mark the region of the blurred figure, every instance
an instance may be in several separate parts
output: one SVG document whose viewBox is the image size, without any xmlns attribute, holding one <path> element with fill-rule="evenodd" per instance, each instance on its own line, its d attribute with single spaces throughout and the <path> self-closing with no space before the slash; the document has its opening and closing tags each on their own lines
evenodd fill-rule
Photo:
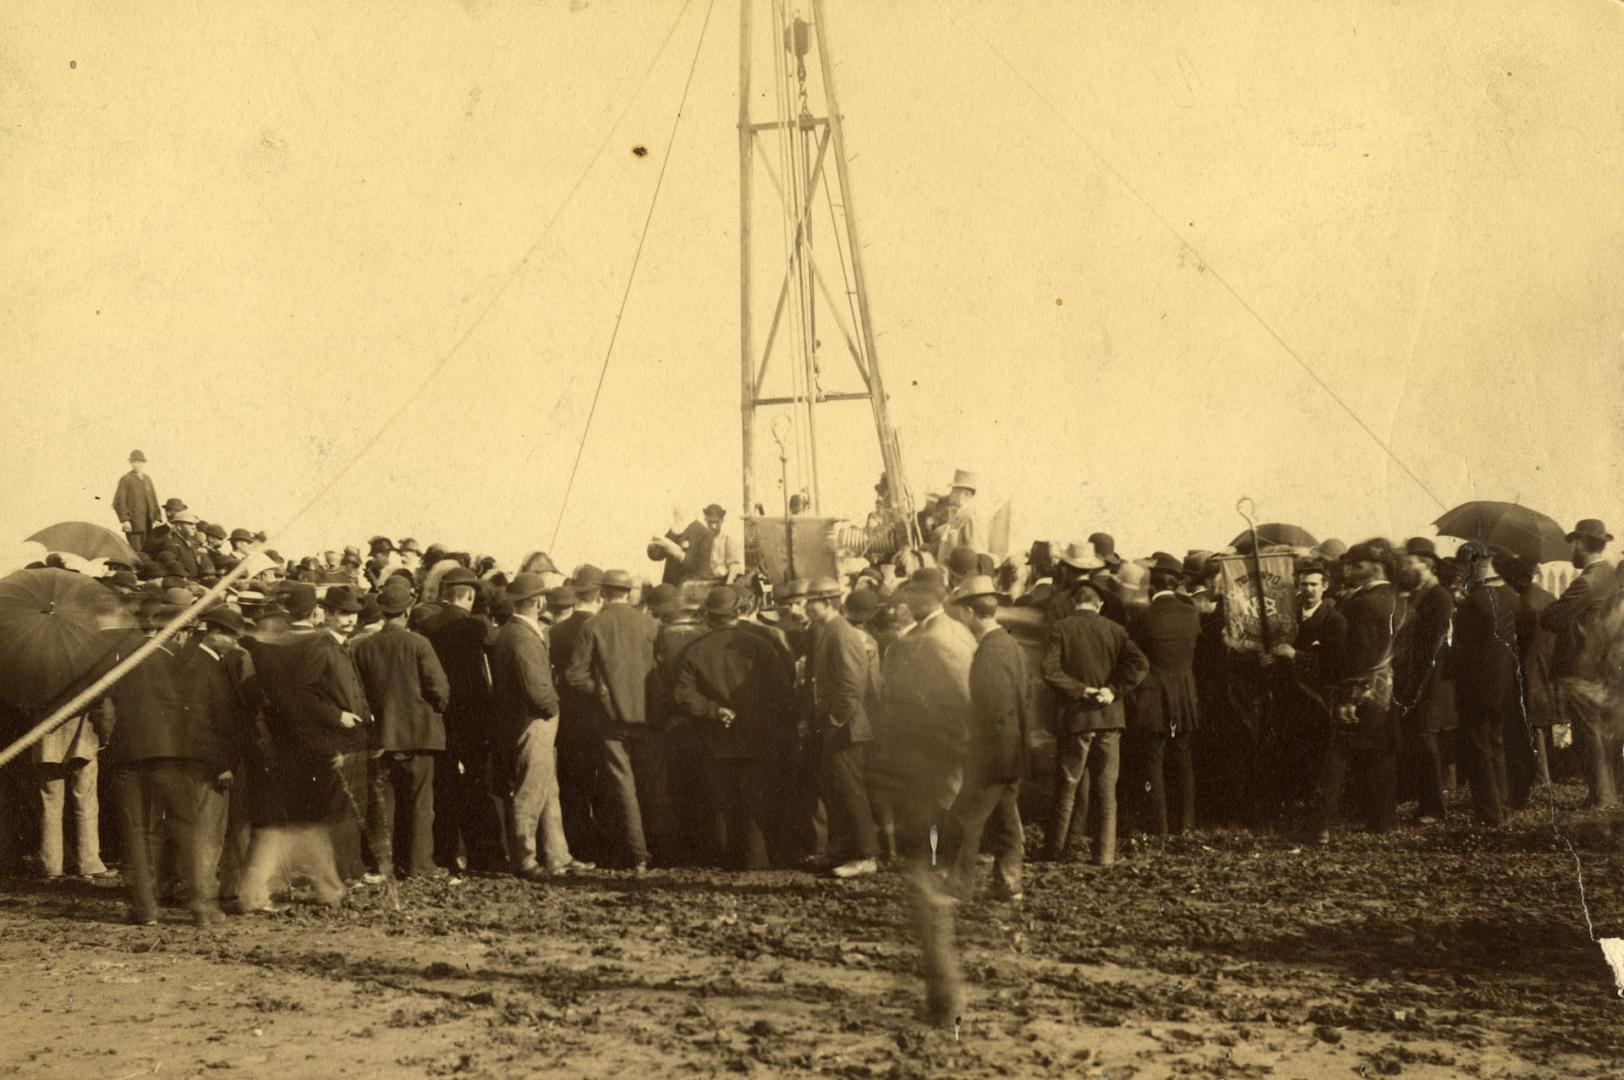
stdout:
<svg viewBox="0 0 1624 1080">
<path fill-rule="evenodd" d="M 1554 634 L 1540 626 L 1542 613 L 1556 600 L 1553 594 L 1535 582 L 1536 564 L 1525 558 L 1517 558 L 1503 576 L 1518 595 L 1517 633 L 1521 670 L 1522 707 L 1518 721 L 1506 735 L 1507 766 L 1512 808 L 1521 810 L 1534 786 L 1550 786 L 1550 732 L 1560 715 L 1551 674 L 1551 664 L 1556 642 Z"/>
<path fill-rule="evenodd" d="M 1416 536 L 1405 543 L 1409 617 L 1395 640 L 1394 675 L 1395 708 L 1407 762 L 1412 766 L 1418 803 L 1417 820 L 1443 820 L 1446 815 L 1445 795 L 1446 763 L 1451 757 L 1445 744 L 1458 725 L 1454 686 L 1442 673 L 1451 668 L 1447 661 L 1455 604 L 1450 591 L 1438 582 L 1437 570 L 1439 559 L 1432 540 Z"/>
<path fill-rule="evenodd" d="M 1582 572 L 1540 617 L 1540 626 L 1556 636 L 1551 665 L 1552 678 L 1561 681 L 1594 676 L 1581 670 L 1581 659 L 1599 618 L 1618 597 L 1619 587 L 1615 568 L 1603 555 L 1607 544 L 1613 540 L 1604 523 L 1595 519 L 1580 520 L 1566 538 L 1571 545 L 1572 564 Z M 1620 760 L 1624 747 L 1617 727 L 1585 694 L 1563 693 L 1564 709 L 1573 726 L 1574 742 L 1584 768 L 1589 795 L 1585 806 L 1610 809 L 1617 807 Z"/>
<path fill-rule="evenodd" d="M 1133 620 L 1129 636 L 1148 661 L 1148 672 L 1136 690 L 1133 723 L 1146 781 L 1151 827 L 1158 839 L 1165 840 L 1169 833 L 1166 768 L 1170 763 L 1178 783 L 1180 801 L 1174 831 L 1185 832 L 1195 828 L 1195 773 L 1191 747 L 1200 721 L 1193 662 L 1200 633 L 1200 616 L 1193 605 L 1177 595 L 1183 575 L 1183 564 L 1171 554 L 1159 552 L 1152 556 L 1149 590 L 1151 603 Z"/>
<path fill-rule="evenodd" d="M 90 879 L 110 875 L 100 856 L 98 781 L 100 742 L 89 712 L 68 719 L 41 739 L 31 750 L 37 783 L 40 829 L 38 853 L 40 873 L 47 879 L 62 878 L 64 871 L 65 805 L 70 797 L 73 805 L 72 826 L 75 844 L 74 873 Z"/>
</svg>

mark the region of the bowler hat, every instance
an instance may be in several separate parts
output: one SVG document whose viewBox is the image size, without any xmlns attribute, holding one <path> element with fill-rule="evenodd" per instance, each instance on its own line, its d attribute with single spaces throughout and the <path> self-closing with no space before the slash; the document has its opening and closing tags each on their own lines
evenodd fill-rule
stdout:
<svg viewBox="0 0 1624 1080">
<path fill-rule="evenodd" d="M 298 620 L 308 618 L 317 606 L 317 594 L 313 585 L 302 582 L 289 582 L 278 592 L 277 597 L 292 619 Z"/>
<path fill-rule="evenodd" d="M 583 564 L 575 568 L 568 583 L 577 589 L 594 589 L 600 586 L 603 579 L 603 570 L 591 564 Z"/>
<path fill-rule="evenodd" d="M 786 581 L 784 585 L 775 589 L 774 594 L 775 602 L 781 605 L 805 599 L 808 591 L 808 580 L 803 578 L 797 578 Z"/>
<path fill-rule="evenodd" d="M 360 613 L 366 605 L 350 585 L 331 585 L 320 599 L 322 608 L 334 613 Z"/>
<path fill-rule="evenodd" d="M 726 510 L 718 504 L 713 503 L 704 507 L 703 514 L 706 519 L 721 519 L 726 517 Z"/>
<path fill-rule="evenodd" d="M 842 591 L 840 583 L 836 578 L 829 576 L 821 576 L 810 581 L 807 587 L 805 599 L 809 601 L 816 600 L 838 600 L 841 596 Z"/>
<path fill-rule="evenodd" d="M 227 539 L 227 533 L 222 525 L 211 523 L 204 529 L 205 535 L 211 539 L 218 540 L 223 540 Z"/>
<path fill-rule="evenodd" d="M 226 631 L 236 636 L 240 636 L 246 631 L 246 624 L 241 614 L 224 604 L 216 604 L 203 613 L 199 621 L 212 628 Z"/>
<path fill-rule="evenodd" d="M 953 481 L 951 486 L 955 488 L 962 488 L 973 491 L 977 490 L 979 481 L 975 473 L 960 469 L 955 471 Z"/>
<path fill-rule="evenodd" d="M 128 461 L 132 463 L 138 462 L 145 463 L 147 459 L 142 450 L 136 449 L 131 452 L 129 456 Z"/>
<path fill-rule="evenodd" d="M 106 581 L 112 587 L 121 591 L 132 591 L 138 588 L 139 584 L 134 573 L 127 570 L 115 571 Z"/>
<path fill-rule="evenodd" d="M 172 497 L 164 501 L 163 508 L 165 513 L 172 515 L 186 510 L 187 506 L 184 501 L 176 497 Z"/>
<path fill-rule="evenodd" d="M 1434 542 L 1429 538 L 1417 536 L 1407 539 L 1404 550 L 1406 555 L 1427 558 L 1436 563 L 1439 558 Z"/>
<path fill-rule="evenodd" d="M 1187 577 L 1200 578 L 1205 576 L 1213 553 L 1202 550 L 1191 550 L 1184 559 L 1182 565 L 1183 572 Z"/>
<path fill-rule="evenodd" d="M 1313 556 L 1308 556 L 1296 560 L 1294 566 L 1294 576 L 1300 578 L 1310 574 L 1318 574 L 1329 577 L 1328 569 L 1323 560 Z"/>
<path fill-rule="evenodd" d="M 1114 567 L 1120 564 L 1123 560 L 1115 551 L 1115 541 L 1111 535 L 1101 532 L 1095 532 L 1088 537 L 1088 543 L 1092 546 L 1096 556 L 1108 566 Z"/>
<path fill-rule="evenodd" d="M 412 605 L 414 598 L 413 591 L 403 579 L 391 578 L 380 591 L 378 597 L 378 606 L 385 616 L 394 617 L 406 612 Z"/>
<path fill-rule="evenodd" d="M 177 524 L 185 524 L 198 525 L 198 520 L 196 515 L 185 509 L 182 509 L 171 513 L 170 518 L 171 522 Z"/>
<path fill-rule="evenodd" d="M 691 610 L 699 605 L 692 603 L 684 604 L 684 589 L 669 583 L 661 583 L 649 591 L 646 600 L 649 612 L 658 618 L 662 618 L 686 606 Z"/>
<path fill-rule="evenodd" d="M 253 543 L 254 539 L 253 534 L 247 530 L 239 527 L 232 530 L 229 535 L 229 540 L 233 542 L 240 541 Z"/>
<path fill-rule="evenodd" d="M 1076 582 L 1073 588 L 1072 595 L 1074 603 L 1081 598 L 1084 591 L 1091 593 L 1097 602 L 1104 603 L 1105 595 L 1103 586 L 1094 580 L 1085 578 Z"/>
<path fill-rule="evenodd" d="M 546 596 L 546 603 L 549 608 L 560 610 L 575 608 L 579 601 L 574 589 L 568 585 L 559 585 L 547 591 Z"/>
<path fill-rule="evenodd" d="M 705 610 L 707 614 L 714 616 L 728 616 L 736 613 L 739 606 L 739 597 L 737 591 L 728 585 L 719 585 L 709 591 L 705 603 Z"/>
<path fill-rule="evenodd" d="M 510 601 L 519 602 L 543 595 L 547 590 L 542 575 L 534 573 L 520 573 L 515 576 L 505 589 L 505 594 Z"/>
<path fill-rule="evenodd" d="M 977 574 L 966 579 L 953 591 L 951 599 L 956 603 L 964 603 L 976 598 L 986 596 L 996 596 L 998 591 L 991 575 Z"/>
<path fill-rule="evenodd" d="M 600 588 L 607 591 L 611 590 L 629 592 L 634 586 L 634 580 L 627 571 L 616 569 L 610 569 L 603 573 L 600 583 Z"/>
<path fill-rule="evenodd" d="M 1369 562 L 1380 564 L 1385 566 L 1388 561 L 1386 553 L 1381 546 L 1370 540 L 1355 544 L 1346 550 L 1340 557 L 1340 561 L 1346 564 Z"/>
<path fill-rule="evenodd" d="M 1063 553 L 1058 556 L 1059 561 L 1075 569 L 1086 571 L 1090 571 L 1103 568 L 1106 564 L 1096 556 L 1090 548 L 1080 543 L 1072 542 L 1067 545 Z"/>
<path fill-rule="evenodd" d="M 397 546 L 397 550 L 401 553 L 413 553 L 421 555 L 422 551 L 417 541 L 413 538 L 408 537 L 400 540 Z"/>
<path fill-rule="evenodd" d="M 947 592 L 946 582 L 940 569 L 925 567 L 917 570 L 911 575 L 904 587 L 911 593 L 925 596 L 937 601 L 945 599 Z"/>
<path fill-rule="evenodd" d="M 1160 571 L 1182 576 L 1184 572 L 1184 563 L 1170 553 L 1158 551 L 1150 557 L 1148 569 L 1154 572 Z"/>
<path fill-rule="evenodd" d="M 166 604 L 182 610 L 189 608 L 193 602 L 192 594 L 185 587 L 165 587 L 163 600 Z"/>
<path fill-rule="evenodd" d="M 369 539 L 369 555 L 376 555 L 382 552 L 395 551 L 395 546 L 393 540 L 384 536 L 375 536 Z"/>
<path fill-rule="evenodd" d="M 946 568 L 956 576 L 968 576 L 976 573 L 979 563 L 976 551 L 968 546 L 960 545 L 949 552 L 946 562 Z"/>
<path fill-rule="evenodd" d="M 478 589 L 479 578 L 471 569 L 458 565 L 444 573 L 439 583 L 442 595 L 447 588 L 460 585 Z"/>
<path fill-rule="evenodd" d="M 1604 523 L 1597 519 L 1583 519 L 1578 521 L 1573 531 L 1566 534 L 1566 540 L 1571 543 L 1578 537 L 1586 537 L 1603 542 L 1611 542 L 1614 538 L 1612 534 L 1608 532 Z"/>
<path fill-rule="evenodd" d="M 861 625 L 873 617 L 882 605 L 878 593 L 873 588 L 861 587 L 853 590 L 848 596 L 845 603 L 845 610 L 848 618 L 854 623 Z"/>
</svg>

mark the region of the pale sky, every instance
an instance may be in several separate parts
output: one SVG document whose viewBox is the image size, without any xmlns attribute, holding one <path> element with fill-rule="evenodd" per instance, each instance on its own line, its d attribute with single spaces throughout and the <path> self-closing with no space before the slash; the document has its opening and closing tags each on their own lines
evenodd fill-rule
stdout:
<svg viewBox="0 0 1624 1080">
<path fill-rule="evenodd" d="M 1222 545 L 1240 529 L 1236 498 L 1323 536 L 1426 533 L 1440 509 L 1282 348 L 1282 340 L 1445 502 L 1515 498 L 1567 522 L 1590 515 L 1624 526 L 1624 454 L 1615 420 L 1624 358 L 1624 6 L 1612 0 L 1529 2 L 1123 3 L 827 0 L 831 36 L 881 360 L 915 492 L 945 484 L 956 466 L 980 471 L 991 497 L 1014 497 L 1016 537 L 1076 538 L 1103 529 L 1130 555 Z M 57 519 L 103 520 L 129 450 L 143 448 L 161 496 L 180 495 L 206 519 L 271 530 L 286 555 L 390 533 L 516 558 L 548 543 L 706 9 L 692 0 L 640 94 L 629 100 L 683 6 L 682 0 L 145 4 L 13 2 L 0 13 L 0 345 L 13 391 L 0 404 L 0 548 Z M 737 3 L 717 0 L 554 558 L 647 570 L 642 543 L 669 524 L 673 499 L 739 510 Z M 864 410 L 823 430 L 825 509 L 865 513 L 880 466 Z M 626 117 L 569 202 L 565 199 L 623 109 Z M 386 429 L 381 426 L 444 360 L 432 383 Z M 296 518 L 323 483 L 354 461 L 330 492 Z M 770 508 L 776 469 L 756 478 Z"/>
</svg>

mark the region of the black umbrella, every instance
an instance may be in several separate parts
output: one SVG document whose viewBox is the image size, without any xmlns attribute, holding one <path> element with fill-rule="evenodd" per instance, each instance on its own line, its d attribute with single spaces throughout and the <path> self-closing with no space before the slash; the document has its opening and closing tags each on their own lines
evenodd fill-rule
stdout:
<svg viewBox="0 0 1624 1080">
<path fill-rule="evenodd" d="M 1513 503 L 1490 501 L 1472 501 L 1449 510 L 1434 522 L 1440 535 L 1482 543 L 1540 563 L 1566 560 L 1571 552 L 1564 529 L 1552 518 L 1532 509 Z"/>
<path fill-rule="evenodd" d="M 1312 547 L 1318 543 L 1317 539 L 1305 529 L 1299 526 L 1285 523 L 1268 523 L 1257 526 L 1256 532 L 1259 542 L 1266 545 L 1279 545 L 1303 548 Z M 1238 535 L 1229 545 L 1241 553 L 1251 554 L 1252 530 L 1247 530 Z"/>
<path fill-rule="evenodd" d="M 92 578 L 59 569 L 20 570 L 0 580 L 0 699 L 25 710 L 42 709 L 103 670 L 110 658 L 112 642 L 102 631 L 119 623 L 121 610 L 115 595 Z"/>
</svg>

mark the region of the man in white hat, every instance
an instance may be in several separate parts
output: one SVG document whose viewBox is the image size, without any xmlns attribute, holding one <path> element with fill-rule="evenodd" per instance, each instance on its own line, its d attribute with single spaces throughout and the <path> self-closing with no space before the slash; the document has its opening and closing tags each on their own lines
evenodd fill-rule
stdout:
<svg viewBox="0 0 1624 1080">
<path fill-rule="evenodd" d="M 978 519 L 975 494 L 979 482 L 975 474 L 962 469 L 956 470 L 951 489 L 945 501 L 947 520 L 938 533 L 935 552 L 938 565 L 945 565 L 951 552 L 958 547 L 967 547 L 978 553 L 986 551 L 985 531 Z"/>
</svg>

